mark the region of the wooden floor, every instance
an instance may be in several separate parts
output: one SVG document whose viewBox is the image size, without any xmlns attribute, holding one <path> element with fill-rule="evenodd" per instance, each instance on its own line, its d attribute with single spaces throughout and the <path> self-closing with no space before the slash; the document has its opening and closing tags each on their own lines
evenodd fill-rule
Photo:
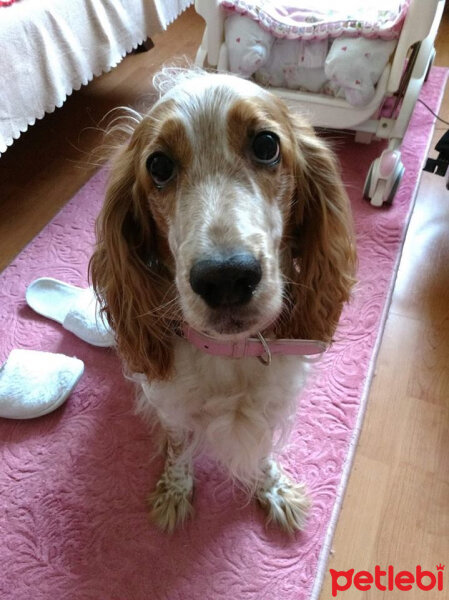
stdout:
<svg viewBox="0 0 449 600">
<path fill-rule="evenodd" d="M 362 569 L 373 571 L 375 565 L 393 565 L 397 569 L 413 570 L 417 564 L 432 570 L 438 562 L 447 563 L 449 547 L 449 195 L 442 178 L 425 173 L 420 186 L 417 203 L 409 230 L 392 303 L 381 347 L 365 420 L 333 545 L 329 566 L 337 570 Z M 118 105 L 138 105 L 147 99 L 153 72 L 174 56 L 185 55 L 192 58 L 201 36 L 202 22 L 190 9 L 164 33 L 154 38 L 155 48 L 147 53 L 129 56 L 114 70 L 71 96 L 63 107 L 39 122 L 17 141 L 0 159 L 0 269 L 4 268 L 91 176 L 97 166 L 89 164 L 89 154 L 102 137 L 97 125 L 107 111 Z M 351 589 L 340 596 L 347 600 L 444 598 L 434 592 L 358 592 Z M 436 64 L 449 65 L 449 18 L 446 14 L 438 39 Z M 330 580 L 327 576 L 320 599 L 331 600 Z M 441 115 L 449 121 L 449 96 L 447 92 Z M 439 123 L 436 139 L 448 128 Z M 446 593 L 449 598 L 449 577 L 446 573 Z"/>
</svg>

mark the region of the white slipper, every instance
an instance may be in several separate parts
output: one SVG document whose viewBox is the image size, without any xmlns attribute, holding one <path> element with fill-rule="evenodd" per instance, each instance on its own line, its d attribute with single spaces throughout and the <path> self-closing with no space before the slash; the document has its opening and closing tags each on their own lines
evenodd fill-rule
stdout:
<svg viewBox="0 0 449 600">
<path fill-rule="evenodd" d="M 29 419 L 45 415 L 59 407 L 65 401 L 83 373 L 84 369 L 84 364 L 81 360 L 60 354 L 39 351 L 20 349 L 13 349 L 6 362 L 0 369 L 0 417 L 14 419 Z"/>
<path fill-rule="evenodd" d="M 99 306 L 92 288 L 80 288 L 52 278 L 39 278 L 31 283 L 26 290 L 26 300 L 29 306 L 38 313 L 62 324 L 64 328 L 73 333 L 87 343 L 97 346 L 105 347 L 114 345 L 114 335 L 112 331 L 102 318 L 100 314 Z"/>
</svg>

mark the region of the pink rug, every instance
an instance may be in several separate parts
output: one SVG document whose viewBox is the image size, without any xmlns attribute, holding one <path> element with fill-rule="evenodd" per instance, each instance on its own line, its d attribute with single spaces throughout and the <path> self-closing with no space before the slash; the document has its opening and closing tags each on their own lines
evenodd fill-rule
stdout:
<svg viewBox="0 0 449 600">
<path fill-rule="evenodd" d="M 91 347 L 53 323 L 33 313 L 23 301 L 27 284 L 39 276 L 51 276 L 82 286 L 86 281 L 86 267 L 92 247 L 94 220 L 102 200 L 105 172 L 99 172 L 0 276 L 0 362 L 16 347 L 60 352 L 81 358 L 86 363 L 86 372 L 68 402 L 55 413 L 30 422 L 0 420 L 0 597 L 4 600 L 269 600 L 307 600 L 318 597 L 330 545 L 365 408 L 365 402 L 408 221 L 433 124 L 433 116 L 418 103 L 402 152 L 406 174 L 393 207 L 378 210 L 361 200 L 361 191 L 369 163 L 380 153 L 380 144 L 358 145 L 346 137 L 337 144 L 356 219 L 360 258 L 359 285 L 353 302 L 345 311 L 335 345 L 323 360 L 314 380 L 302 398 L 297 430 L 283 458 L 289 472 L 306 481 L 315 502 L 307 530 L 291 540 L 273 528 L 265 529 L 263 512 L 227 483 L 225 474 L 206 458 L 198 461 L 196 473 L 195 518 L 172 538 L 160 533 L 147 521 L 145 498 L 160 473 L 161 460 L 151 461 L 155 446 L 147 429 L 133 413 L 133 387 L 122 377 L 120 363 L 113 351 Z M 434 69 L 421 97 L 437 111 L 446 79 L 445 69 Z"/>
</svg>

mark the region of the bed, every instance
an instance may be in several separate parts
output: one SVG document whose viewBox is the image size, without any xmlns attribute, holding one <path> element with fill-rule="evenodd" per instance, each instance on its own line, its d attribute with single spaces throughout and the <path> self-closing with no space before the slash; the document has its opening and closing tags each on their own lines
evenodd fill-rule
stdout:
<svg viewBox="0 0 449 600">
<path fill-rule="evenodd" d="M 164 30 L 193 0 L 17 0 L 10 5 L 0 7 L 0 156 L 24 132 L 38 119 L 60 107 L 71 93 L 89 82 L 92 78 L 110 70 L 120 62 L 124 56 L 154 34 Z"/>
</svg>

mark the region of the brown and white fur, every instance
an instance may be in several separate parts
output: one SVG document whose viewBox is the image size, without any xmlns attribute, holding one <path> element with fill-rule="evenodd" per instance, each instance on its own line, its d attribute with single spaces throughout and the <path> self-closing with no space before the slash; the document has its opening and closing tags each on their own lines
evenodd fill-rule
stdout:
<svg viewBox="0 0 449 600">
<path fill-rule="evenodd" d="M 304 338 L 331 341 L 344 303 L 348 300 L 354 280 L 355 255 L 349 206 L 332 153 L 300 116 L 290 114 L 282 100 L 249 81 L 228 75 L 189 71 L 174 76 L 152 109 L 134 119 L 133 133 L 114 158 L 105 202 L 97 224 L 97 246 L 90 265 L 93 285 L 116 336 L 117 347 L 130 373 L 139 373 L 142 391 L 137 408 L 148 419 L 156 415 L 165 433 L 166 467 L 150 499 L 153 520 L 170 531 L 192 512 L 193 458 L 197 452 L 207 450 L 225 466 L 231 475 L 245 485 L 267 511 L 268 517 L 289 531 L 303 528 L 309 502 L 303 485 L 292 482 L 275 461 L 274 453 L 283 446 L 294 416 L 298 394 L 303 386 L 309 363 L 298 357 L 274 356 L 268 368 L 255 358 L 221 358 L 202 353 L 179 335 L 182 322 L 219 339 L 238 339 L 261 333 L 267 338 Z M 211 306 L 192 287 L 191 277 L 193 265 L 210 257 L 229 256 L 236 252 L 254 257 L 262 274 L 250 297 L 240 304 Z M 280 156 L 276 163 L 266 165 L 255 159 L 254 140 L 259 132 L 271 132 L 279 140 Z M 168 183 L 157 186 L 146 161 L 158 152 L 172 159 L 175 173 Z"/>
</svg>

